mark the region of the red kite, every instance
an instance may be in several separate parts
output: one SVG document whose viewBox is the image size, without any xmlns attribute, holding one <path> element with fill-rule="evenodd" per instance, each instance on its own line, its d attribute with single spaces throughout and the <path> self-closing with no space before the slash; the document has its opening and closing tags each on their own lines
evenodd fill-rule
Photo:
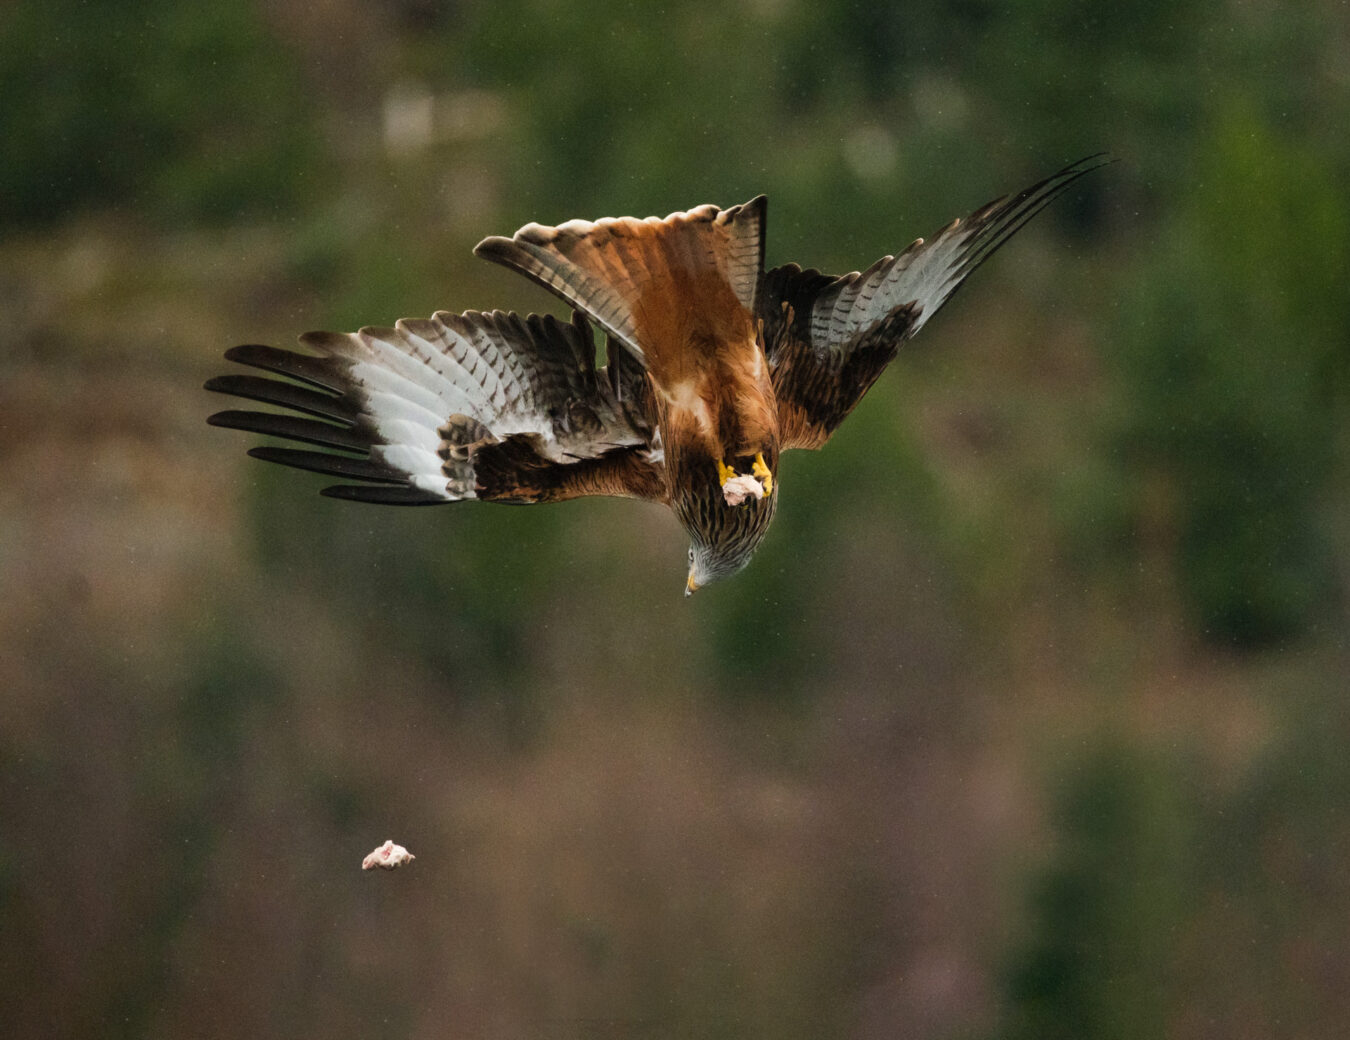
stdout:
<svg viewBox="0 0 1350 1040">
<path fill-rule="evenodd" d="M 474 252 L 539 282 L 574 308 L 570 324 L 548 316 L 469 311 L 346 334 L 308 333 L 299 340 L 312 354 L 254 345 L 232 348 L 225 357 L 284 378 L 234 374 L 211 379 L 206 388 L 283 407 L 297 414 L 230 410 L 210 416 L 210 423 L 317 445 L 321 451 L 269 446 L 251 448 L 254 457 L 355 481 L 324 488 L 324 495 L 374 503 L 420 505 L 467 500 L 531 504 L 597 494 L 637 498 L 668 504 L 691 537 L 686 593 L 745 567 L 770 524 L 780 489 L 777 473 L 781 451 L 821 448 L 908 339 L 918 332 L 973 270 L 1074 180 L 1106 162 L 1096 155 L 984 208 L 862 271 L 834 277 L 790 264 L 764 272 L 765 196 L 725 210 L 708 204 L 664 217 L 573 220 L 553 228 L 529 223 L 510 238 L 487 237 Z M 609 364 L 597 369 L 593 325 L 606 333 Z"/>
</svg>

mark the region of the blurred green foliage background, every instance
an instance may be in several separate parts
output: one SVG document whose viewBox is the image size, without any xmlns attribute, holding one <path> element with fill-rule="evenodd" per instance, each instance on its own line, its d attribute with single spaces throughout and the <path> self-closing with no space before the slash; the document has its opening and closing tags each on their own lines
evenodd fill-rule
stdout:
<svg viewBox="0 0 1350 1040">
<path fill-rule="evenodd" d="M 394 0 L 189 6 L 166 0 L 19 0 L 0 9 L 0 888 L 0 1004 L 14 1036 L 1206 1038 L 1334 1036 L 1350 1015 L 1350 729 L 1346 600 L 1350 579 L 1350 18 L 1336 0 L 1279 6 L 1245 0 L 945 2 Z M 854 270 L 1002 194 L 1101 148 L 1122 160 L 1085 180 L 998 255 L 904 354 L 824 452 L 784 458 L 779 519 L 749 571 L 685 602 L 682 536 L 664 510 L 620 501 L 394 512 L 319 499 L 315 480 L 246 460 L 243 438 L 207 428 L 203 381 L 228 345 L 466 308 L 557 309 L 542 291 L 470 257 L 473 242 L 531 221 L 651 213 L 770 195 L 768 262 Z M 372 879 L 355 868 L 387 836 L 419 855 L 408 871 Z"/>
</svg>

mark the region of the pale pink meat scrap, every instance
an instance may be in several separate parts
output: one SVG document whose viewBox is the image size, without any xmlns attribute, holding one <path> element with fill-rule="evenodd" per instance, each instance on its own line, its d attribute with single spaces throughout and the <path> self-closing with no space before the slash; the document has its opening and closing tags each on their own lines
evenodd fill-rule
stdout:
<svg viewBox="0 0 1350 1040">
<path fill-rule="evenodd" d="M 402 846 L 394 843 L 392 838 L 366 856 L 362 863 L 362 870 L 380 869 L 391 870 L 399 867 L 417 858 Z"/>
<path fill-rule="evenodd" d="M 764 488 L 759 479 L 752 475 L 737 475 L 727 480 L 723 485 L 723 491 L 725 500 L 728 505 L 734 507 L 739 505 L 749 497 L 753 497 L 757 500 L 762 499 L 765 493 Z"/>
</svg>

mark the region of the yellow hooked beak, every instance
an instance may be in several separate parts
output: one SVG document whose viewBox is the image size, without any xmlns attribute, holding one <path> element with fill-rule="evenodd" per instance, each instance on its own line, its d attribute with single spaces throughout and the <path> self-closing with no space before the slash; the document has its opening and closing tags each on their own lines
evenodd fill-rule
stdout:
<svg viewBox="0 0 1350 1040">
<path fill-rule="evenodd" d="M 700 585 L 695 582 L 692 570 L 687 577 L 685 596 L 689 596 L 698 589 L 700 588 Z"/>
</svg>

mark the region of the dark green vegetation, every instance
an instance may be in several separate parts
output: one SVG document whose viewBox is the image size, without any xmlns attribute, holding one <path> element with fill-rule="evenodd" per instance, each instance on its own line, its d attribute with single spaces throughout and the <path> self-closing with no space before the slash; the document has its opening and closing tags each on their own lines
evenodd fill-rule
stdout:
<svg viewBox="0 0 1350 1040">
<path fill-rule="evenodd" d="M 0 11 L 0 924 L 0 1004 L 15 1035 L 945 1037 L 1333 1036 L 1350 1014 L 1350 725 L 1345 600 L 1350 563 L 1350 134 L 1350 49 L 1341 5 L 1214 2 L 858 4 L 796 0 L 576 5 L 544 0 L 216 5 L 21 2 Z M 740 578 L 684 601 L 682 536 L 663 510 L 625 502 L 384 512 L 320 499 L 314 479 L 246 460 L 246 441 L 202 424 L 215 403 L 196 391 L 227 345 L 470 307 L 550 308 L 544 293 L 469 256 L 475 240 L 535 220 L 650 213 L 770 194 L 768 262 L 857 268 L 987 200 L 1103 147 L 1123 161 L 1085 180 L 993 260 L 913 344 L 824 452 L 785 458 L 781 509 L 767 543 Z M 389 836 L 419 855 L 407 872 L 365 878 L 359 858 Z"/>
</svg>

